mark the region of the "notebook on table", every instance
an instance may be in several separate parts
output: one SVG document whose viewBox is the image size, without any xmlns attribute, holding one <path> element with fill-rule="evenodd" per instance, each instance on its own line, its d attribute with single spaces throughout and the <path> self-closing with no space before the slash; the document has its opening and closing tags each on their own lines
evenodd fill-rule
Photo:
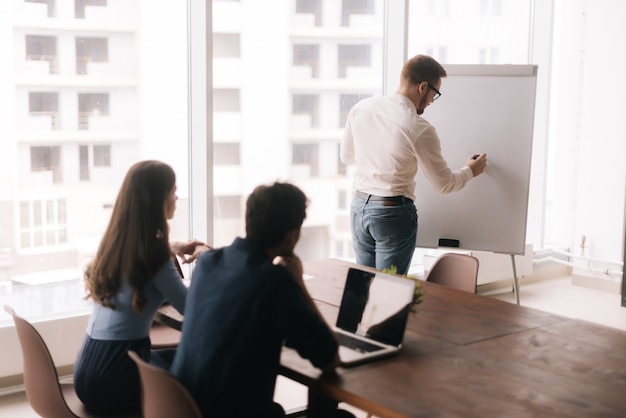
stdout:
<svg viewBox="0 0 626 418">
<path fill-rule="evenodd" d="M 339 357 L 343 366 L 349 366 L 396 354 L 401 349 L 415 286 L 413 280 L 378 272 L 374 273 L 353 268 L 349 268 L 344 288 L 336 324 L 334 328 L 339 340 Z"/>
</svg>

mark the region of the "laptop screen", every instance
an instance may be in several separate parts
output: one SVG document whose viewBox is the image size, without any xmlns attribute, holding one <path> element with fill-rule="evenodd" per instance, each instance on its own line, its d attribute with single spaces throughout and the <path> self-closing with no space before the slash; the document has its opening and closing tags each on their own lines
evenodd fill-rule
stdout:
<svg viewBox="0 0 626 418">
<path fill-rule="evenodd" d="M 410 280 L 381 273 L 375 273 L 349 268 L 336 324 L 336 328 L 370 338 L 388 345 L 398 346 L 402 343 L 414 290 L 414 283 Z"/>
</svg>

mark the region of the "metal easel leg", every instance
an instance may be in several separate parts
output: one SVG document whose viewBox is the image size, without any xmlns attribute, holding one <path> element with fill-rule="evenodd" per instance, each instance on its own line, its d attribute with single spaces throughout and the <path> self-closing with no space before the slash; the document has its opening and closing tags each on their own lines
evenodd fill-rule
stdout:
<svg viewBox="0 0 626 418">
<path fill-rule="evenodd" d="M 520 305 L 519 294 L 519 283 L 516 271 L 516 266 L 515 261 L 514 254 L 511 254 L 512 267 L 513 271 L 513 287 L 516 303 L 518 305 Z"/>
</svg>

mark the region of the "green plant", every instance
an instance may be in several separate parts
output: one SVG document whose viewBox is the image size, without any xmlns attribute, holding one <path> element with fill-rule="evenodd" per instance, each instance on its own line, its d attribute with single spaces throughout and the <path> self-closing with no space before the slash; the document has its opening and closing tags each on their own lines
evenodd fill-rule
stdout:
<svg viewBox="0 0 626 418">
<path fill-rule="evenodd" d="M 416 312 L 416 306 L 422 302 L 424 294 L 422 286 L 417 278 L 405 275 L 401 275 L 397 274 L 397 266 L 393 265 L 389 267 L 381 270 L 384 273 L 391 274 L 399 276 L 404 278 L 408 280 L 412 280 L 415 286 L 414 291 L 413 298 L 410 304 L 410 308 L 412 312 Z"/>
</svg>

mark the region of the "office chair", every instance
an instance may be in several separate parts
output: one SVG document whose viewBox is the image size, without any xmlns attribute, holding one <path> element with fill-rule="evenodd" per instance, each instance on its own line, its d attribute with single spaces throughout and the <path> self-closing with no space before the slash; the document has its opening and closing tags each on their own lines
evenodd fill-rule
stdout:
<svg viewBox="0 0 626 418">
<path fill-rule="evenodd" d="M 5 305 L 4 308 L 13 318 L 23 354 L 23 378 L 27 398 L 33 410 L 43 418 L 90 418 L 99 416 L 87 411 L 75 392 L 73 383 L 60 383 L 55 365 L 45 342 L 37 330 L 25 319 L 17 315 L 11 307 Z M 126 418 L 139 417 L 135 414 Z"/>
<path fill-rule="evenodd" d="M 202 415 L 195 401 L 184 386 L 172 375 L 165 370 L 150 364 L 141 359 L 135 352 L 129 350 L 128 354 L 137 365 L 139 371 L 142 388 L 142 407 L 143 417 L 148 418 L 169 418 L 173 417 L 202 418 Z"/>
<path fill-rule="evenodd" d="M 467 254 L 451 253 L 444 253 L 433 264 L 426 278 L 426 281 L 438 283 L 472 293 L 476 293 L 479 264 L 479 260 L 475 257 Z"/>
</svg>

